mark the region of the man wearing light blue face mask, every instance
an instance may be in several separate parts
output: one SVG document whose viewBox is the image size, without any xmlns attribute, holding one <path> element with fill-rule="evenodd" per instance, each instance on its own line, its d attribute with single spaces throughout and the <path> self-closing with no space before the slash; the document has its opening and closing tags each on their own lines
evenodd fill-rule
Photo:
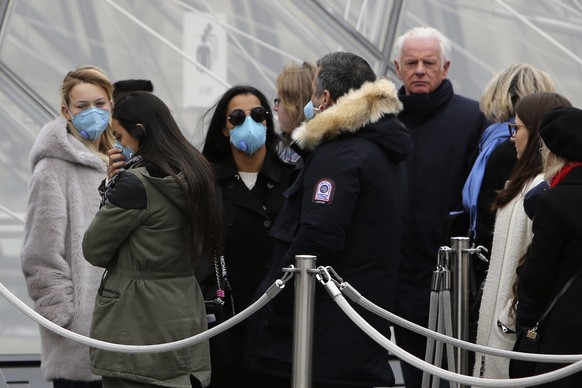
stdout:
<svg viewBox="0 0 582 388">
<path fill-rule="evenodd" d="M 318 113 L 321 111 L 321 107 L 319 108 L 315 108 L 312 101 L 311 100 L 305 105 L 304 109 L 304 113 L 307 120 L 308 121 L 314 118 L 316 113 Z"/>
<path fill-rule="evenodd" d="M 316 61 L 318 68 L 312 87 L 311 102 L 305 106 L 304 112 L 308 121 L 293 131 L 292 138 L 303 151 L 303 166 L 290 187 L 284 193 L 283 205 L 270 233 L 275 242 L 271 271 L 257 295 L 281 276 L 281 269 L 294 264 L 295 255 L 316 255 L 317 265 L 330 266 L 364 295 L 387 310 L 392 310 L 395 304 L 395 284 L 400 249 L 399 238 L 402 227 L 402 210 L 404 206 L 406 181 L 403 161 L 410 149 L 410 137 L 405 127 L 395 116 L 402 108 L 394 84 L 388 79 L 378 79 L 364 58 L 345 52 L 333 52 Z M 359 387 L 394 386 L 394 377 L 388 362 L 388 352 L 359 330 L 338 308 L 323 288 L 316 288 L 313 348 L 313 384 L 319 387 Z M 246 359 L 248 366 L 262 373 L 268 387 L 289 387 L 291 383 L 293 324 L 293 284 L 288 282 L 276 299 L 252 318 L 252 334 Z M 385 336 L 390 337 L 389 327 L 379 317 L 367 316 L 366 320 Z"/>
</svg>

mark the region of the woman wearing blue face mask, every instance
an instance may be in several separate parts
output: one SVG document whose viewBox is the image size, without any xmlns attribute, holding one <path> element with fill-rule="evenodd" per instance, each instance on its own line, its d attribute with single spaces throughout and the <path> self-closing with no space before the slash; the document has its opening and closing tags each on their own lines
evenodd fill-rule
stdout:
<svg viewBox="0 0 582 388">
<path fill-rule="evenodd" d="M 309 118 L 305 113 L 305 107 L 307 102 L 311 100 L 312 90 L 312 83 L 316 73 L 317 68 L 314 63 L 304 62 L 301 64 L 290 64 L 286 66 L 278 76 L 276 84 L 277 92 L 278 97 L 274 99 L 273 109 L 277 112 L 277 116 L 280 132 L 284 142 L 284 146 L 279 154 L 280 158 L 289 163 L 297 163 L 300 157 L 293 148 L 291 138 L 293 131 Z"/>
<path fill-rule="evenodd" d="M 112 133 L 124 147 L 130 147 L 136 154 L 125 164 L 125 170 L 112 179 L 103 198 L 103 203 L 83 237 L 83 251 L 89 263 L 107 270 L 98 289 L 94 307 L 91 337 L 108 342 L 141 345 L 156 344 L 178 340 L 196 335 L 208 329 L 203 297 L 195 276 L 196 263 L 209 258 L 221 244 L 220 216 L 213 173 L 210 165 L 201 154 L 184 136 L 166 104 L 151 92 L 130 92 L 116 101 L 112 117 Z M 92 371 L 102 376 L 104 388 L 133 387 L 206 387 L 210 377 L 210 356 L 207 341 L 163 353 L 123 354 L 91 348 Z"/>
<path fill-rule="evenodd" d="M 105 101 L 101 101 L 96 104 L 102 107 L 92 106 L 83 109 L 75 115 L 70 110 L 69 113 L 74 130 L 79 133 L 83 139 L 95 142 L 99 139 L 109 124 L 109 111 L 102 108 L 107 105 Z"/>
<path fill-rule="evenodd" d="M 114 142 L 114 147 L 107 152 L 109 156 L 109 166 L 107 178 L 112 178 L 124 169 L 125 165 L 133 156 L 134 150 L 129 147 L 122 145 L 119 139 Z M 139 79 L 125 79 L 123 80 L 119 80 L 113 84 L 113 100 L 116 101 L 123 96 L 132 92 L 140 91 L 154 93 L 154 86 L 151 80 Z M 103 182 L 99 189 L 101 192 L 105 192 L 108 179 Z"/>
<path fill-rule="evenodd" d="M 65 77 L 61 86 L 61 116 L 45 125 L 38 136 L 31 151 L 33 173 L 29 188 L 27 215 L 21 261 L 30 297 L 34 301 L 36 311 L 53 322 L 72 331 L 89 336 L 93 302 L 103 271 L 87 263 L 83 256 L 81 244 L 83 235 L 99 206 L 100 198 L 97 188 L 101 180 L 106 176 L 107 164 L 107 150 L 112 147 L 113 139 L 109 129 L 109 118 L 111 109 L 112 85 L 104 72 L 97 67 L 85 66 L 69 72 Z M 89 347 L 62 337 L 41 327 L 41 366 L 46 379 L 53 382 L 54 388 L 96 388 L 101 386 L 100 377 L 90 372 Z"/>
<path fill-rule="evenodd" d="M 212 163 L 219 188 L 223 210 L 224 240 L 222 252 L 225 258 L 235 311 L 239 312 L 250 305 L 256 288 L 270 266 L 272 254 L 272 244 L 268 234 L 271 226 L 280 209 L 283 199 L 282 192 L 287 188 L 294 166 L 281 161 L 277 155 L 281 140 L 275 132 L 271 108 L 265 96 L 253 86 L 232 86 L 203 117 L 211 115 L 202 154 Z M 220 361 L 213 358 L 211 387 L 216 388 L 236 386 L 258 386 L 256 379 L 242 367 L 245 342 L 247 338 L 248 323 L 245 321 L 229 330 L 235 353 L 233 362 L 226 366 Z M 210 268 L 200 270 L 199 279 L 208 299 L 213 298 L 216 288 L 213 264 L 209 262 Z"/>
</svg>

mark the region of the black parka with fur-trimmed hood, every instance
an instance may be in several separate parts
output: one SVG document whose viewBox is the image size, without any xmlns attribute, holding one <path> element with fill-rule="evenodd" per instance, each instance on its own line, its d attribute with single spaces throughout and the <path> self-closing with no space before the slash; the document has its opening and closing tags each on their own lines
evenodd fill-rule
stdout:
<svg viewBox="0 0 582 388">
<path fill-rule="evenodd" d="M 338 99 L 336 103 L 294 131 L 293 137 L 299 146 L 308 153 L 301 171 L 292 185 L 284 194 L 286 198 L 278 218 L 271 231 L 276 243 L 274 262 L 266 287 L 281 275 L 281 268 L 294 264 L 295 255 L 317 255 L 317 265 L 329 266 L 367 298 L 390 311 L 394 305 L 396 278 L 400 248 L 399 244 L 406 193 L 406 178 L 403 162 L 412 144 L 406 127 L 395 116 L 402 107 L 392 82 L 383 78 L 351 91 Z M 388 353 L 353 324 L 321 286 L 316 285 L 313 355 L 313 383 L 334 386 L 390 386 L 395 382 L 388 364 Z M 291 370 L 293 327 L 293 282 L 288 282 L 286 287 L 277 298 L 265 307 L 252 342 L 249 362 L 276 377 L 287 377 Z M 361 311 L 364 318 L 384 334 L 389 335 L 388 324 L 383 320 Z"/>
</svg>

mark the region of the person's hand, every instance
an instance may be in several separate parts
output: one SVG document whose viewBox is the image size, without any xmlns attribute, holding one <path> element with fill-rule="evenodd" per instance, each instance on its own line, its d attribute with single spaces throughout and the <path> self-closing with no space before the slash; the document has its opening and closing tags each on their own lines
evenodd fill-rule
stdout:
<svg viewBox="0 0 582 388">
<path fill-rule="evenodd" d="M 121 149 L 117 147 L 113 147 L 112 149 L 108 150 L 107 155 L 108 153 L 109 159 L 108 178 L 110 179 L 117 174 L 123 170 L 123 166 L 125 165 L 126 161 Z"/>
</svg>

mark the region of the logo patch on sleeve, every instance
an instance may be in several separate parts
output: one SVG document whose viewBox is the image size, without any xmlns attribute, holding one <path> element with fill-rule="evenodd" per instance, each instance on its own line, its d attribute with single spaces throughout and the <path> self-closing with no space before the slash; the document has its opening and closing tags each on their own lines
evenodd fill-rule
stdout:
<svg viewBox="0 0 582 388">
<path fill-rule="evenodd" d="M 313 199 L 313 203 L 322 204 L 331 204 L 332 202 L 335 191 L 335 182 L 329 178 L 325 178 L 318 181 L 315 186 L 314 190 Z"/>
</svg>

